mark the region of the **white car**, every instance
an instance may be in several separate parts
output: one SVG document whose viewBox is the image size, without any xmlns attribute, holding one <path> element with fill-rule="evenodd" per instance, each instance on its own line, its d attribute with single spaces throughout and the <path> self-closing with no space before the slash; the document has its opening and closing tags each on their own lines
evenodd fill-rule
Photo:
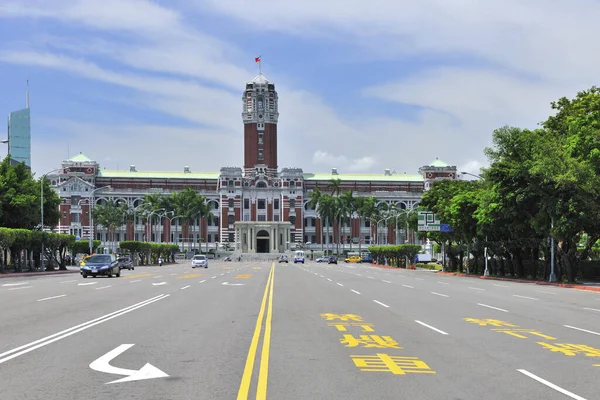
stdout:
<svg viewBox="0 0 600 400">
<path fill-rule="evenodd" d="M 204 255 L 196 255 L 191 259 L 192 268 L 200 267 L 208 268 L 208 260 L 206 256 Z"/>
<path fill-rule="evenodd" d="M 300 263 L 304 264 L 305 258 L 304 251 L 296 251 L 294 257 L 294 263 Z"/>
</svg>

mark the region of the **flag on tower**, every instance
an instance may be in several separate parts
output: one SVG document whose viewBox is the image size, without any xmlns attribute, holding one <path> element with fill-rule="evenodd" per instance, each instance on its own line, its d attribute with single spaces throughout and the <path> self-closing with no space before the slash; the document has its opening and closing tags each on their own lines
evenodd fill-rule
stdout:
<svg viewBox="0 0 600 400">
<path fill-rule="evenodd" d="M 255 58 L 255 62 L 261 62 L 261 56 Z"/>
</svg>

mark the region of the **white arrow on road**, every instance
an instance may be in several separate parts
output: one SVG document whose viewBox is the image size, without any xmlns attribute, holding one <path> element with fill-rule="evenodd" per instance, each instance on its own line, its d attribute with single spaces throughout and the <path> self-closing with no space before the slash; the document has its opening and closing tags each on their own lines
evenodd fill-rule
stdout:
<svg viewBox="0 0 600 400">
<path fill-rule="evenodd" d="M 161 285 L 165 285 L 168 283 L 166 282 L 160 282 L 158 283 L 153 283 L 154 286 Z"/>
<path fill-rule="evenodd" d="M 18 282 L 20 283 L 15 283 L 3 284 L 2 287 L 18 286 L 27 284 L 28 283 L 30 282 Z"/>
<path fill-rule="evenodd" d="M 148 363 L 147 363 L 139 370 L 132 370 L 115 367 L 110 365 L 110 361 L 112 360 L 133 346 L 135 344 L 122 344 L 96 360 L 89 365 L 92 370 L 106 373 L 122 375 L 126 375 L 126 377 L 106 383 L 108 384 L 126 382 L 149 379 L 167 377 L 170 376 L 159 369 Z"/>
<path fill-rule="evenodd" d="M 223 282 L 222 285 L 238 286 L 241 286 L 246 284 L 237 283 L 235 285 L 234 283 Z"/>
</svg>

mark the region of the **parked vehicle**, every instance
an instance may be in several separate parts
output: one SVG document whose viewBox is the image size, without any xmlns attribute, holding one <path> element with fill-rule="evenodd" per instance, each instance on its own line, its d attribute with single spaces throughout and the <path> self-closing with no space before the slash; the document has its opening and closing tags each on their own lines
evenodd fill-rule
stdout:
<svg viewBox="0 0 600 400">
<path fill-rule="evenodd" d="M 323 257 L 318 257 L 315 261 L 319 263 L 324 262 L 328 262 L 328 261 L 330 257 L 322 256 Z"/>
<path fill-rule="evenodd" d="M 337 257 L 333 256 L 332 256 L 328 258 L 328 264 L 336 264 L 336 265 L 338 264 L 338 260 Z"/>
<path fill-rule="evenodd" d="M 106 276 L 110 278 L 114 275 L 120 278 L 120 263 L 113 254 L 101 254 L 99 255 L 94 255 L 86 259 L 80 268 L 80 272 L 83 278 L 100 276 Z"/>
<path fill-rule="evenodd" d="M 200 267 L 208 268 L 208 260 L 206 256 L 204 255 L 196 255 L 192 258 L 191 262 L 192 268 Z"/>
</svg>

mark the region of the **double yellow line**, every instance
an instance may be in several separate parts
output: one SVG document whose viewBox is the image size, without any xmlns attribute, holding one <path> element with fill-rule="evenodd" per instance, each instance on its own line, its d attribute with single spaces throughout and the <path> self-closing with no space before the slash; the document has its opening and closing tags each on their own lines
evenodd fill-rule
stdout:
<svg viewBox="0 0 600 400">
<path fill-rule="evenodd" d="M 267 386 L 270 348 L 273 294 L 275 264 L 273 262 L 268 278 L 254 332 L 246 361 L 245 366 L 237 396 L 237 400 L 247 400 L 249 394 L 257 351 L 262 328 L 266 309 L 266 317 L 260 362 L 260 366 L 256 391 L 256 400 L 265 400 L 267 393 Z"/>
</svg>

